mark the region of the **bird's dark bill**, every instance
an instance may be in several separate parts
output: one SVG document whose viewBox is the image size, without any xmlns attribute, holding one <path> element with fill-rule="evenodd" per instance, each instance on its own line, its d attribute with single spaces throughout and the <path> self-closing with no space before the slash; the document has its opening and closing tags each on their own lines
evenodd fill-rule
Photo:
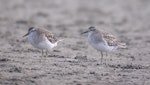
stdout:
<svg viewBox="0 0 150 85">
<path fill-rule="evenodd" d="M 88 33 L 90 31 L 86 31 L 80 34 Z"/>
<path fill-rule="evenodd" d="M 28 33 L 23 36 L 24 37 L 25 37 L 29 35 L 29 33 Z"/>
</svg>

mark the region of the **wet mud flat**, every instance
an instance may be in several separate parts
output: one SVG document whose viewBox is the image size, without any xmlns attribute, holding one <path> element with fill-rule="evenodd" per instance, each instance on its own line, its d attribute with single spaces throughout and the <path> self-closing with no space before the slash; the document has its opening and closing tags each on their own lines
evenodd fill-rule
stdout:
<svg viewBox="0 0 150 85">
<path fill-rule="evenodd" d="M 80 1 L 82 0 L 37 0 L 39 1 L 33 0 L 0 0 L 0 47 L 1 45 L 0 54 L 0 85 L 150 85 L 150 47 L 150 30 L 149 26 L 150 18 L 149 20 L 150 8 L 150 1 L 148 0 L 86 0 Z M 109 53 L 107 57 L 104 57 L 104 61 L 107 65 L 100 65 L 100 57 L 98 52 L 89 45 L 87 39 L 87 35 L 81 35 L 81 32 L 86 31 L 89 26 L 95 26 L 100 30 L 104 30 L 109 32 L 116 36 L 121 40 L 127 43 L 128 47 L 125 49 L 119 49 L 111 53 Z M 50 51 L 48 57 L 42 57 L 41 54 L 42 54 L 40 50 L 33 47 L 28 43 L 27 39 L 22 37 L 27 31 L 30 26 L 38 26 L 43 27 L 47 29 L 55 34 L 59 37 L 64 39 L 64 41 L 59 43 L 58 46 Z"/>
</svg>

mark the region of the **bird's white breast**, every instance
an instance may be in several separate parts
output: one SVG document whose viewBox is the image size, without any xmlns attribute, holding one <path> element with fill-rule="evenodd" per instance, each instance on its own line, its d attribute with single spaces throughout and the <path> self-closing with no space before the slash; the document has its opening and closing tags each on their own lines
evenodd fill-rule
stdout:
<svg viewBox="0 0 150 85">
<path fill-rule="evenodd" d="M 39 42 L 39 44 L 38 44 L 40 48 L 42 48 L 48 50 L 49 50 L 54 47 L 57 46 L 57 43 L 51 43 L 46 37 L 46 40 L 44 41 Z"/>
<path fill-rule="evenodd" d="M 29 34 L 28 39 L 28 40 L 31 44 L 32 45 L 37 48 L 42 49 L 50 50 L 52 48 L 56 46 L 57 46 L 57 42 L 55 43 L 51 43 L 46 37 L 46 36 L 39 35 L 35 32 L 33 32 Z M 42 38 L 44 39 L 41 39 Z"/>
<path fill-rule="evenodd" d="M 37 40 L 37 36 L 35 32 L 31 33 L 28 35 L 28 40 L 32 46 L 33 44 L 34 48 L 35 46 L 36 48 L 38 43 L 36 42 Z"/>
<path fill-rule="evenodd" d="M 92 46 L 94 48 L 99 51 L 108 52 L 113 50 L 115 48 L 112 46 L 108 46 L 108 44 L 104 42 L 95 42 L 93 35 L 92 37 L 92 32 L 89 32 L 88 36 L 88 40 L 89 42 Z"/>
</svg>

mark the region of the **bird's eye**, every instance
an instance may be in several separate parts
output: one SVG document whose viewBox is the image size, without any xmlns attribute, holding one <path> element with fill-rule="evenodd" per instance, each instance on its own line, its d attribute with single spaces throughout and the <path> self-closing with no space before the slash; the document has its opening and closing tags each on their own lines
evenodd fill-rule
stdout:
<svg viewBox="0 0 150 85">
<path fill-rule="evenodd" d="M 30 27 L 28 31 L 32 32 L 30 31 L 34 30 L 34 27 Z"/>
<path fill-rule="evenodd" d="M 31 32 L 34 32 L 35 30 L 36 29 L 32 29 Z"/>
<path fill-rule="evenodd" d="M 95 31 L 95 27 L 94 26 L 90 26 L 92 27 L 89 27 L 90 32 L 91 31 Z"/>
</svg>

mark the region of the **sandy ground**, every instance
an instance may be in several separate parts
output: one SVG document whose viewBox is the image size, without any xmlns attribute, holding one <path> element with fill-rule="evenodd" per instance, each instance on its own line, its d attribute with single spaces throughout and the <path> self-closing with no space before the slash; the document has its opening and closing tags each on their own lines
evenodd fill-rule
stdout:
<svg viewBox="0 0 150 85">
<path fill-rule="evenodd" d="M 0 66 L 0 85 L 150 85 L 150 0 L 0 0 Z M 127 43 L 128 47 L 127 49 L 119 49 L 110 54 L 105 58 L 107 65 L 100 65 L 100 58 L 99 53 L 88 44 L 87 39 L 87 35 L 81 35 L 80 33 L 87 30 L 89 26 L 96 26 L 100 30 L 104 30 L 109 32 L 113 34 L 123 41 Z M 27 31 L 30 26 L 36 26 L 43 27 L 47 29 L 55 34 L 59 37 L 65 39 L 57 47 L 51 50 L 48 57 L 41 57 L 41 51 L 33 47 L 28 43 L 27 39 L 22 37 Z"/>
</svg>

